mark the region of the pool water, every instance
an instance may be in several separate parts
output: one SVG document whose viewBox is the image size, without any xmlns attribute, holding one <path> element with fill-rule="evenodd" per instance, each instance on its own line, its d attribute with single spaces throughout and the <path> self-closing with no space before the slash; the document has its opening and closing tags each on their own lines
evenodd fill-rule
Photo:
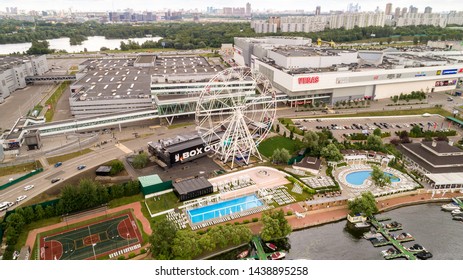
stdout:
<svg viewBox="0 0 463 280">
<path fill-rule="evenodd" d="M 372 172 L 371 170 L 369 171 L 358 171 L 350 173 L 346 176 L 346 180 L 349 184 L 356 185 L 362 185 L 366 179 L 370 177 Z M 398 182 L 401 180 L 393 175 L 393 174 L 386 172 L 383 173 L 391 178 L 391 182 Z"/>
<path fill-rule="evenodd" d="M 227 215 L 242 211 L 263 205 L 263 203 L 258 199 L 256 195 L 250 195 L 222 202 L 190 210 L 187 211 L 187 212 L 191 219 L 192 223 L 196 223 L 205 221 Z"/>
</svg>

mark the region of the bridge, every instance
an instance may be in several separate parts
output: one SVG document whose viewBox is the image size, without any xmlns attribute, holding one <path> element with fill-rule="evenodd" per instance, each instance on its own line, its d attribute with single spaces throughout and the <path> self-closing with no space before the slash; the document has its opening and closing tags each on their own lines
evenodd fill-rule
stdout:
<svg viewBox="0 0 463 280">
<path fill-rule="evenodd" d="M 52 82 L 56 81 L 60 82 L 65 81 L 74 81 L 76 80 L 76 76 L 74 75 L 43 75 L 41 76 L 27 76 L 25 77 L 26 83 L 30 83 L 42 81 L 52 81 Z"/>
</svg>

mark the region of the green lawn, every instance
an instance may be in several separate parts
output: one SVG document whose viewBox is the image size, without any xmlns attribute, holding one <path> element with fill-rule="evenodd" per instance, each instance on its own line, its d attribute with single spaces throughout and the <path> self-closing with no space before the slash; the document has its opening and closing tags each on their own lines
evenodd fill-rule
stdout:
<svg viewBox="0 0 463 280">
<path fill-rule="evenodd" d="M 156 199 L 155 201 L 153 197 L 146 199 L 146 203 L 148 207 L 152 214 L 160 212 L 174 208 L 183 205 L 183 203 L 179 202 L 179 200 L 173 191 L 168 193 L 155 197 Z"/>
<path fill-rule="evenodd" d="M 174 129 L 177 128 L 191 126 L 195 124 L 193 123 L 190 122 L 186 123 L 181 123 L 170 125 L 166 128 L 170 129 Z"/>
<path fill-rule="evenodd" d="M 14 174 L 26 172 L 37 169 L 42 167 L 41 163 L 39 161 L 35 161 L 37 162 L 34 162 L 22 164 L 11 166 L 1 167 L 0 170 L 0 177 L 9 175 Z"/>
<path fill-rule="evenodd" d="M 298 140 L 292 140 L 288 138 L 281 136 L 276 136 L 274 137 L 268 138 L 261 142 L 258 147 L 259 152 L 263 155 L 269 158 L 272 156 L 273 152 L 275 149 L 280 148 L 278 149 L 284 148 L 288 150 L 290 154 L 293 154 L 301 148 L 301 146 L 302 142 Z"/>
<path fill-rule="evenodd" d="M 113 208 L 124 205 L 139 201 L 142 201 L 143 199 L 144 198 L 142 193 L 140 193 L 135 195 L 111 200 L 109 203 L 109 208 Z"/>
<path fill-rule="evenodd" d="M 80 151 L 75 152 L 63 155 L 47 158 L 47 161 L 52 165 L 58 162 L 63 162 L 74 158 L 91 152 L 94 151 L 88 148 L 87 148 Z"/>
</svg>

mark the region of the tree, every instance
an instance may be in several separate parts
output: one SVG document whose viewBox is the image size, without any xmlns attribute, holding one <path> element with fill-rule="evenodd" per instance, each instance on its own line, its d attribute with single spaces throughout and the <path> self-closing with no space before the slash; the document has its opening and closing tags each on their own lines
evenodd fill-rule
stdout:
<svg viewBox="0 0 463 280">
<path fill-rule="evenodd" d="M 14 214 L 9 215 L 6 220 L 8 228 L 14 228 L 18 233 L 21 232 L 26 223 L 22 215 L 17 213 L 12 213 Z"/>
<path fill-rule="evenodd" d="M 48 218 L 52 217 L 56 215 L 56 212 L 53 206 L 49 205 L 47 205 L 44 210 L 45 212 L 45 217 Z"/>
<path fill-rule="evenodd" d="M 278 123 L 276 126 L 276 132 L 279 133 L 280 131 L 280 127 Z"/>
<path fill-rule="evenodd" d="M 150 237 L 150 240 L 152 256 L 157 259 L 163 259 L 165 260 L 172 259 L 173 255 L 172 248 L 177 231 L 175 226 L 170 220 L 164 219 L 154 224 L 153 231 Z"/>
<path fill-rule="evenodd" d="M 391 179 L 390 176 L 385 174 L 378 166 L 374 165 L 372 167 L 371 178 L 374 184 L 379 187 L 383 187 L 390 184 L 391 183 Z"/>
<path fill-rule="evenodd" d="M 319 150 L 319 136 L 316 132 L 312 131 L 309 131 L 304 134 L 304 138 L 303 140 L 307 148 L 311 151 Z"/>
<path fill-rule="evenodd" d="M 348 201 L 348 208 L 350 211 L 350 215 L 362 214 L 368 217 L 378 212 L 377 206 L 376 205 L 376 201 L 372 193 L 368 191 L 369 192 L 363 192 L 361 196 L 354 199 Z"/>
<path fill-rule="evenodd" d="M 113 176 L 117 174 L 125 169 L 124 164 L 119 160 L 112 160 L 110 164 L 111 168 L 110 175 Z"/>
<path fill-rule="evenodd" d="M 49 45 L 48 41 L 44 40 L 42 41 L 34 40 L 33 39 L 31 47 L 25 52 L 29 55 L 35 55 L 48 54 L 53 53 L 53 50 L 49 49 Z"/>
<path fill-rule="evenodd" d="M 35 214 L 31 206 L 24 208 L 23 219 L 24 217 L 24 222 L 27 224 L 31 223 L 35 218 Z"/>
<path fill-rule="evenodd" d="M 290 225 L 289 225 L 287 220 L 285 219 L 283 210 L 279 209 L 281 210 L 275 211 L 266 212 L 262 214 L 262 219 L 263 227 L 261 233 L 261 238 L 265 241 L 283 238 L 290 234 L 292 230 Z"/>
<path fill-rule="evenodd" d="M 416 125 L 410 130 L 410 136 L 413 137 L 417 137 L 422 135 L 422 130 L 420 126 Z"/>
<path fill-rule="evenodd" d="M 42 206 L 40 204 L 36 206 L 34 210 L 35 214 L 35 220 L 40 220 L 44 218 L 45 216 L 45 212 Z"/>
<path fill-rule="evenodd" d="M 192 231 L 185 231 L 177 231 L 175 237 L 173 241 L 172 251 L 174 259 L 187 260 L 193 259 L 196 256 L 202 253 L 198 239 L 199 239 L 197 233 Z"/>
<path fill-rule="evenodd" d="M 380 128 L 376 128 L 375 130 L 374 128 L 373 135 L 381 137 L 382 133 Z"/>
<path fill-rule="evenodd" d="M 326 159 L 328 161 L 333 161 L 338 162 L 342 160 L 343 159 L 343 155 L 340 152 L 338 148 L 335 144 L 331 143 L 332 144 L 328 144 L 326 147 L 322 148 L 320 155 Z"/>
<path fill-rule="evenodd" d="M 367 138 L 367 144 L 366 142 L 367 148 L 375 151 L 379 151 L 384 149 L 384 146 L 382 140 L 380 136 L 373 135 L 369 135 Z"/>
<path fill-rule="evenodd" d="M 289 140 L 290 138 L 292 140 L 294 138 L 294 134 L 292 129 L 290 132 Z"/>
<path fill-rule="evenodd" d="M 284 148 L 281 149 L 281 150 L 277 148 L 277 149 L 274 150 L 272 157 L 272 161 L 277 164 L 282 163 L 287 164 L 291 156 L 290 157 L 289 151 Z"/>
<path fill-rule="evenodd" d="M 147 166 L 149 160 L 148 157 L 147 153 L 143 152 L 135 156 L 133 160 L 133 164 L 134 168 L 139 169 L 146 167 L 146 164 Z"/>
</svg>

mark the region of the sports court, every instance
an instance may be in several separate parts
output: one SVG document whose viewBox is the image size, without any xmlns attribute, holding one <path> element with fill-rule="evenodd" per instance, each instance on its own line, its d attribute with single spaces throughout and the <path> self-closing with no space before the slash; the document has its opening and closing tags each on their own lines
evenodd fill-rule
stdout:
<svg viewBox="0 0 463 280">
<path fill-rule="evenodd" d="M 95 259 L 100 256 L 108 255 L 112 252 L 141 243 L 142 239 L 136 223 L 131 213 L 124 214 L 91 224 L 74 228 L 40 238 L 40 260 L 74 260 Z"/>
</svg>

